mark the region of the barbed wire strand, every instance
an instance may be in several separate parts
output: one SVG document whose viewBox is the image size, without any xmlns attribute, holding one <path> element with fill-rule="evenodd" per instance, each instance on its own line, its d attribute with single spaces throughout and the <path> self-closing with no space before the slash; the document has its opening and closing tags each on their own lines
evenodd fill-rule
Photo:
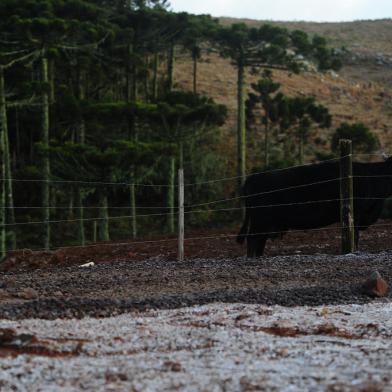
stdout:
<svg viewBox="0 0 392 392">
<path fill-rule="evenodd" d="M 316 164 L 320 164 L 333 161 L 337 161 L 341 159 L 339 158 L 331 158 L 333 159 L 328 159 L 326 160 L 308 163 L 300 165 L 295 165 L 284 168 L 266 170 L 258 172 L 250 173 L 246 174 L 246 178 L 247 177 L 255 175 L 271 173 L 275 172 L 279 172 L 295 168 L 306 166 L 310 166 Z M 230 177 L 218 179 L 208 180 L 202 182 L 192 183 L 185 184 L 185 186 L 191 186 L 202 185 L 210 183 L 225 181 L 238 179 L 244 177 L 242 176 L 233 176 L 235 177 Z M 349 156 L 348 154 L 347 156 L 343 156 L 345 157 Z"/>
<path fill-rule="evenodd" d="M 167 187 L 178 186 L 178 184 L 147 184 L 139 183 L 117 182 L 86 181 L 80 180 L 74 180 L 30 179 L 3 178 L 2 181 L 25 182 L 40 182 L 53 183 L 76 184 L 94 185 L 111 186 L 125 186 L 148 187 Z M 350 154 L 343 157 L 327 159 L 322 161 L 311 162 L 306 164 L 294 165 L 283 168 L 260 171 L 260 172 L 249 173 L 245 175 L 246 177 L 261 174 L 278 172 L 300 167 L 303 167 L 330 162 L 337 161 L 348 156 L 383 156 L 380 152 L 379 154 Z M 232 177 L 226 177 L 208 180 L 192 183 L 187 183 L 183 186 L 194 186 L 227 181 L 234 180 L 244 177 L 242 176 L 234 176 Z"/>
<path fill-rule="evenodd" d="M 298 205 L 315 204 L 317 203 L 332 202 L 347 200 L 350 200 L 350 198 L 338 198 L 334 199 L 315 200 L 300 202 L 290 203 L 272 204 L 252 206 L 246 206 L 246 209 L 253 209 L 268 208 L 281 207 Z M 195 213 L 202 212 L 214 212 L 223 211 L 242 210 L 244 207 L 235 207 L 231 208 L 215 209 L 201 210 L 197 210 L 185 211 L 185 214 Z M 377 197 L 354 197 L 353 200 L 384 200 L 387 198 Z"/>
<path fill-rule="evenodd" d="M 186 205 L 185 208 L 190 208 L 220 203 L 228 201 L 239 200 L 239 199 L 248 198 L 253 196 L 257 196 L 265 194 L 268 194 L 276 192 L 288 190 L 290 189 L 301 188 L 314 185 L 340 180 L 345 178 L 343 178 L 337 177 L 337 178 L 306 184 L 302 184 L 290 187 L 276 189 L 268 191 L 256 193 L 248 195 L 243 195 L 231 198 L 221 199 L 204 203 L 195 204 L 191 205 Z M 39 208 L 45 208 L 44 206 L 42 207 L 36 207 Z M 165 208 L 167 207 L 163 207 L 161 208 Z M 174 209 L 177 207 L 173 207 Z"/>
<path fill-rule="evenodd" d="M 42 206 L 15 206 L 11 207 L 7 206 L 2 208 L 9 209 L 58 209 L 62 210 L 93 209 L 100 209 L 103 207 L 97 206 L 71 206 L 73 207 L 67 206 L 46 206 L 48 207 Z M 164 209 L 177 210 L 178 208 L 179 207 L 161 206 L 137 206 L 134 208 L 139 209 L 145 210 L 152 209 L 161 209 L 166 210 Z M 132 206 L 109 206 L 108 209 L 126 209 L 130 210 Z"/>
<path fill-rule="evenodd" d="M 99 217 L 91 218 L 82 218 L 78 219 L 60 220 L 35 221 L 29 222 L 23 222 L 7 223 L 0 225 L 0 227 L 15 226 L 46 224 L 65 223 L 72 223 L 84 221 L 90 221 L 109 220 L 124 219 L 129 218 L 133 218 L 136 216 L 130 215 L 126 215 L 122 216 Z M 159 214 L 149 214 L 145 215 L 141 214 L 142 215 L 137 215 L 137 217 L 160 216 L 164 216 L 170 214 L 168 213 L 161 213 Z"/>
<path fill-rule="evenodd" d="M 23 182 L 35 182 L 48 183 L 81 184 L 91 185 L 114 186 L 125 186 L 148 187 L 170 187 L 174 186 L 176 187 L 179 185 L 177 183 L 173 184 L 145 184 L 139 183 L 117 182 L 86 181 L 78 180 L 74 180 L 30 179 L 3 178 L 2 181 Z M 288 170 L 294 168 L 314 165 L 315 164 L 320 164 L 333 161 L 337 161 L 341 158 L 334 158 L 326 160 L 308 163 L 300 165 L 295 165 L 284 168 L 267 170 L 258 172 L 250 173 L 246 174 L 246 177 L 260 174 L 278 172 Z M 235 180 L 243 177 L 241 176 L 236 176 L 232 177 L 226 177 L 198 182 L 192 183 L 187 183 L 183 185 L 188 186 L 204 185 L 210 183 L 220 182 L 224 181 Z"/>
<path fill-rule="evenodd" d="M 298 185 L 266 191 L 256 193 L 247 195 L 243 195 L 225 199 L 221 199 L 213 201 L 202 203 L 190 205 L 186 205 L 185 208 L 189 208 L 220 203 L 224 202 L 229 201 L 244 199 L 251 197 L 264 195 L 289 190 L 311 186 L 327 183 L 335 181 L 340 181 L 340 180 L 349 178 L 351 177 L 346 177 L 342 178 L 338 176 L 337 178 L 320 181 L 315 182 L 311 183 Z"/>
<path fill-rule="evenodd" d="M 260 196 L 273 193 L 300 188 L 322 184 L 330 182 L 339 181 L 351 178 L 392 178 L 392 175 L 370 175 L 368 176 L 357 176 L 339 177 L 332 179 L 325 180 L 311 183 L 292 186 L 284 188 L 274 189 L 269 191 L 265 191 L 248 195 L 243 195 L 225 199 L 221 199 L 209 202 L 202 203 L 190 205 L 185 206 L 185 208 L 199 207 L 201 206 L 220 203 L 228 201 L 231 201 L 240 199 L 244 199 L 255 196 Z M 386 199 L 386 197 L 382 199 Z"/>
<path fill-rule="evenodd" d="M 38 221 L 7 223 L 0 225 L 0 227 L 30 225 L 64 223 L 72 223 L 84 221 L 114 220 L 119 219 L 130 219 L 136 217 L 168 216 L 173 214 L 173 212 L 165 212 L 167 213 L 149 214 L 126 215 L 116 216 L 110 216 L 106 218 L 102 217 L 84 218 L 61 220 Z M 351 199 L 349 198 L 336 198 L 334 199 L 316 200 L 312 200 L 300 202 L 273 204 L 251 206 L 247 206 L 248 209 L 253 209 L 281 207 L 312 204 L 323 203 L 327 203 Z M 197 210 L 185 211 L 184 214 L 201 213 L 206 213 L 228 211 L 240 210 L 244 207 L 233 207 L 231 208 Z M 353 200 L 385 200 L 385 198 L 373 197 L 354 197 Z"/>
<path fill-rule="evenodd" d="M 3 177 L 2 181 L 23 182 L 51 183 L 68 184 L 80 184 L 91 185 L 114 186 L 122 186 L 153 187 L 171 187 L 171 184 L 143 184 L 139 183 L 117 182 L 109 182 L 93 181 L 71 180 L 54 180 L 48 179 L 50 180 L 40 179 L 16 179 L 10 178 L 4 179 Z"/>
<path fill-rule="evenodd" d="M 384 160 L 384 156 L 383 152 L 378 152 L 380 153 L 353 153 L 352 155 L 353 157 L 362 156 L 362 157 L 373 156 L 382 157 Z M 392 157 L 390 156 L 392 155 L 388 155 L 388 158 Z"/>
<path fill-rule="evenodd" d="M 310 200 L 308 201 L 292 203 L 276 204 L 253 206 L 255 207 L 248 206 L 245 208 L 263 208 L 281 206 L 285 206 L 299 204 L 304 204 L 322 202 L 329 202 L 343 200 L 347 200 L 350 198 L 338 198 L 336 199 Z M 61 206 L 57 207 L 27 206 L 15 207 L 3 207 L 9 209 L 45 209 L 43 208 L 58 209 L 68 210 L 77 209 L 100 209 L 103 208 L 98 206 L 84 207 L 80 207 L 76 206 L 71 208 Z M 173 211 L 167 212 L 167 214 L 171 214 L 178 211 L 179 207 L 135 207 L 138 209 L 168 209 Z M 217 209 L 199 210 L 185 211 L 185 213 L 199 212 L 211 212 L 223 210 L 238 209 L 242 209 L 242 207 L 236 207 L 234 208 Z M 353 197 L 354 200 L 385 200 L 385 197 Z M 111 206 L 107 209 L 131 209 L 130 206 L 113 207 Z M 139 216 L 151 216 L 149 215 L 144 215 L 140 214 Z"/>
</svg>

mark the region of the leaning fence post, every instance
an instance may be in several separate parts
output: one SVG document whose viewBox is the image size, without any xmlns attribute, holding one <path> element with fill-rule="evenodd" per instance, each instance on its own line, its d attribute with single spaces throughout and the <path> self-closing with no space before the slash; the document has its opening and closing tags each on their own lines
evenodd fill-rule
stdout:
<svg viewBox="0 0 392 392">
<path fill-rule="evenodd" d="M 179 169 L 178 173 L 179 189 L 179 195 L 178 193 L 179 201 L 179 207 L 178 228 L 178 260 L 183 262 L 184 258 L 184 174 L 183 169 Z"/>
<path fill-rule="evenodd" d="M 355 249 L 354 230 L 354 211 L 353 194 L 352 149 L 352 141 L 343 139 L 340 142 L 340 208 L 341 216 L 342 238 L 342 254 L 352 253 Z"/>
</svg>

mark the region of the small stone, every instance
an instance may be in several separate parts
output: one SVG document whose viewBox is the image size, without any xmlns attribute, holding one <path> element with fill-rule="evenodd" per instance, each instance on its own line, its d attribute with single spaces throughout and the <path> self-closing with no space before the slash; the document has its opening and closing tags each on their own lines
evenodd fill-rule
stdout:
<svg viewBox="0 0 392 392">
<path fill-rule="evenodd" d="M 363 285 L 364 292 L 368 295 L 373 296 L 379 297 L 383 297 L 387 294 L 388 290 L 388 285 L 384 279 L 383 279 L 378 271 L 374 271 L 365 282 Z"/>
<path fill-rule="evenodd" d="M 180 363 L 172 361 L 166 361 L 164 364 L 165 367 L 169 370 L 173 372 L 178 372 L 182 371 L 182 365 Z"/>
<path fill-rule="evenodd" d="M 25 299 L 28 300 L 32 300 L 38 298 L 38 293 L 35 289 L 31 288 L 26 288 L 19 292 L 19 298 Z"/>
<path fill-rule="evenodd" d="M 85 264 L 79 266 L 79 267 L 84 268 L 92 267 L 96 265 L 95 264 L 94 262 L 90 262 Z"/>
</svg>

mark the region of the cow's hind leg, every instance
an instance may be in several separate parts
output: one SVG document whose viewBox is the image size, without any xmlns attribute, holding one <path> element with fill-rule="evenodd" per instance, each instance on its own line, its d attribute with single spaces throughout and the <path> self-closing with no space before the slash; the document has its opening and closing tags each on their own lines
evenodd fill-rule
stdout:
<svg viewBox="0 0 392 392">
<path fill-rule="evenodd" d="M 355 251 L 358 251 L 359 249 L 360 230 L 359 229 L 357 226 L 354 231 L 355 245 Z"/>
<path fill-rule="evenodd" d="M 263 255 L 265 246 L 267 239 L 267 237 L 263 235 L 249 235 L 247 239 L 247 257 L 251 258 L 261 256 Z"/>
</svg>

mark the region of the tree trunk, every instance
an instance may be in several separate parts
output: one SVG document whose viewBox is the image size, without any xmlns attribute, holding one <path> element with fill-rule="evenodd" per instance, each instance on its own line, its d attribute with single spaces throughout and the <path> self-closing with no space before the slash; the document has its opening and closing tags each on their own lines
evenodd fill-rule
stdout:
<svg viewBox="0 0 392 392">
<path fill-rule="evenodd" d="M 135 113 L 134 104 L 136 104 L 137 97 L 136 74 L 136 67 L 134 59 L 132 59 L 133 50 L 133 46 L 129 44 L 128 49 L 128 62 L 126 66 L 126 96 L 125 98 L 127 103 L 132 103 L 130 117 L 128 117 L 128 128 L 129 138 L 135 139 L 136 135 L 136 120 Z"/>
<path fill-rule="evenodd" d="M 72 186 L 73 187 L 70 187 L 69 197 L 68 204 L 68 219 L 72 220 L 74 217 L 74 211 L 75 197 L 75 193 L 77 190 L 77 188 Z"/>
<path fill-rule="evenodd" d="M 77 220 L 78 218 L 77 225 L 78 225 L 77 232 L 78 243 L 82 246 L 86 245 L 85 244 L 85 237 L 84 218 L 83 197 L 82 190 L 78 187 L 76 190 L 76 194 L 77 214 Z"/>
<path fill-rule="evenodd" d="M 83 192 L 79 184 L 76 190 L 76 198 L 78 222 L 78 229 L 77 231 L 78 243 L 83 246 L 85 245 L 85 236 L 84 213 L 83 203 L 84 201 Z M 86 97 L 86 72 L 79 68 L 78 79 L 78 99 L 81 103 Z M 85 122 L 83 116 L 81 116 L 78 128 L 78 132 L 77 139 L 79 144 L 85 144 L 86 136 L 86 131 Z"/>
<path fill-rule="evenodd" d="M 7 123 L 6 100 L 5 96 L 4 73 L 3 68 L 4 67 L 0 66 L 0 173 L 1 177 L 0 184 L 0 257 L 3 258 L 6 254 L 6 229 L 5 225 L 6 221 L 6 195 L 6 188 L 4 179 L 6 175 L 5 164 L 5 148 L 4 137 L 7 130 Z"/>
<path fill-rule="evenodd" d="M 266 120 L 265 129 L 265 137 L 264 144 L 265 152 L 264 167 L 267 168 L 268 168 L 269 164 L 269 149 L 270 139 L 269 141 L 270 135 L 270 127 L 268 119 Z"/>
<path fill-rule="evenodd" d="M 145 101 L 148 102 L 149 102 L 151 97 L 149 89 L 150 89 L 149 82 L 149 66 L 150 62 L 149 60 L 149 56 L 146 56 L 144 64 L 145 69 L 144 70 L 143 81 L 144 93 Z"/>
<path fill-rule="evenodd" d="M 48 153 L 45 153 L 42 162 L 43 181 L 42 190 L 43 217 L 44 225 L 44 248 L 49 251 L 50 245 L 50 206 L 50 159 Z M 43 57 L 41 61 L 41 76 L 43 85 L 42 94 L 42 142 L 45 146 L 49 146 L 49 105 L 48 82 L 48 61 L 46 57 Z"/>
<path fill-rule="evenodd" d="M 291 152 L 290 154 L 291 147 L 290 145 L 291 141 L 289 137 L 288 130 L 282 130 L 281 128 L 281 133 L 284 133 L 283 146 L 283 156 L 285 161 L 287 162 L 289 161 L 291 157 Z"/>
<path fill-rule="evenodd" d="M 239 179 L 238 182 L 238 192 L 240 192 L 241 186 L 245 182 L 246 176 L 246 126 L 245 103 L 245 69 L 242 59 L 237 63 L 238 69 L 237 94 L 237 160 L 237 170 Z"/>
<path fill-rule="evenodd" d="M 301 132 L 299 140 L 299 164 L 302 165 L 304 161 L 304 136 Z"/>
<path fill-rule="evenodd" d="M 182 136 L 180 136 L 179 147 L 179 169 L 183 169 L 184 167 L 184 143 L 182 139 Z"/>
<path fill-rule="evenodd" d="M 29 156 L 30 162 L 31 164 L 35 162 L 34 149 L 34 145 L 33 130 L 30 130 L 29 137 Z"/>
<path fill-rule="evenodd" d="M 55 65 L 54 60 L 50 60 L 48 63 L 48 69 L 49 75 L 48 73 L 49 81 L 49 101 L 51 105 L 55 102 Z M 52 125 L 53 123 L 53 118 L 52 120 Z"/>
<path fill-rule="evenodd" d="M 167 75 L 167 84 L 166 88 L 168 93 L 172 92 L 174 81 L 174 73 L 175 53 L 175 45 L 172 43 L 170 46 L 168 53 Z"/>
<path fill-rule="evenodd" d="M 128 60 L 126 66 L 127 79 L 126 94 L 127 102 L 134 101 L 138 100 L 137 99 L 137 79 L 136 75 L 137 69 L 136 65 L 135 60 L 133 57 L 134 52 L 133 45 L 129 44 L 131 45 L 128 45 Z"/>
<path fill-rule="evenodd" d="M 13 192 L 12 169 L 10 154 L 10 150 L 8 132 L 8 127 L 5 128 L 4 135 L 4 152 L 5 174 L 5 182 L 6 198 L 7 216 L 9 225 L 8 229 L 10 237 L 10 248 L 14 250 L 16 246 L 15 218 L 14 203 Z"/>
<path fill-rule="evenodd" d="M 108 203 L 107 190 L 105 189 L 100 189 L 99 192 L 99 203 L 100 207 L 99 212 L 99 240 L 102 241 L 109 241 L 110 237 L 109 236 L 109 226 L 108 207 Z"/>
<path fill-rule="evenodd" d="M 198 59 L 196 55 L 193 55 L 193 92 L 196 96 L 197 92 L 197 75 Z"/>
<path fill-rule="evenodd" d="M 158 98 L 158 78 L 159 58 L 159 53 L 156 51 L 154 54 L 153 67 L 153 71 L 152 90 L 152 96 L 153 102 L 156 102 Z"/>
<path fill-rule="evenodd" d="M 10 236 L 10 249 L 16 249 L 16 240 L 15 225 L 15 217 L 13 197 L 13 191 L 12 172 L 10 152 L 8 132 L 8 123 L 6 103 L 5 92 L 4 72 L 2 67 L 0 70 L 0 83 L 1 107 L 0 112 L 1 121 L 2 153 L 2 166 L 4 163 L 4 169 L 2 177 L 4 184 L 4 188 L 5 192 L 4 196 L 5 198 L 3 207 L 5 216 L 5 222 L 9 222 Z"/>
<path fill-rule="evenodd" d="M 131 184 L 130 189 L 130 194 L 131 214 L 131 221 L 132 235 L 133 239 L 137 239 L 137 221 L 136 200 L 136 193 L 135 184 Z M 132 181 L 134 181 L 134 174 L 132 177 Z"/>
<path fill-rule="evenodd" d="M 24 157 L 22 156 L 21 149 L 21 139 L 19 121 L 19 112 L 17 106 L 15 109 L 15 119 L 16 139 L 16 149 L 15 147 L 16 154 L 16 158 L 14 161 L 14 168 L 18 168 L 17 164 L 19 163 L 19 165 L 23 166 L 24 162 Z"/>
<path fill-rule="evenodd" d="M 168 224 L 170 234 L 175 232 L 175 213 L 174 209 L 175 205 L 175 191 L 176 175 L 175 170 L 176 162 L 175 158 L 171 158 L 170 162 L 169 181 L 170 186 L 168 189 L 168 209 L 169 213 L 168 218 L 169 216 Z"/>
<path fill-rule="evenodd" d="M 136 80 L 136 68 L 134 60 L 131 66 L 131 59 L 133 51 L 133 46 L 129 44 L 128 51 L 129 57 L 128 61 L 127 82 L 127 93 L 126 100 L 128 103 L 132 103 L 132 108 L 128 125 L 129 138 L 134 141 L 137 141 L 138 135 L 137 136 L 136 117 L 134 108 L 134 104 L 136 104 L 137 97 Z M 136 193 L 135 186 L 131 185 L 129 188 L 130 194 L 130 199 L 131 223 L 132 237 L 135 238 L 137 237 L 137 225 L 136 202 Z M 131 182 L 134 183 L 136 175 L 134 166 L 131 170 Z"/>
<path fill-rule="evenodd" d="M 93 243 L 96 243 L 97 241 L 97 222 L 95 219 L 93 222 L 93 228 L 92 239 Z"/>
<path fill-rule="evenodd" d="M 5 257 L 7 249 L 6 246 L 6 208 L 5 210 L 6 204 L 6 199 L 5 194 L 6 192 L 5 181 L 1 181 L 0 184 L 0 226 L 1 224 L 0 231 L 0 256 L 2 260 Z M 1 132 L 0 139 L 0 148 L 1 152 L 0 156 L 1 158 L 0 169 L 1 167 L 0 173 L 3 179 L 5 175 L 4 149 L 4 132 Z"/>
<path fill-rule="evenodd" d="M 86 90 L 85 86 L 86 82 L 86 75 L 85 71 L 79 69 L 78 82 L 78 96 L 79 104 L 81 103 L 80 102 L 85 100 L 86 96 Z M 82 116 L 78 125 L 78 134 L 77 139 L 78 143 L 83 144 L 85 143 L 86 134 L 85 133 L 85 122 L 83 116 Z"/>
</svg>

